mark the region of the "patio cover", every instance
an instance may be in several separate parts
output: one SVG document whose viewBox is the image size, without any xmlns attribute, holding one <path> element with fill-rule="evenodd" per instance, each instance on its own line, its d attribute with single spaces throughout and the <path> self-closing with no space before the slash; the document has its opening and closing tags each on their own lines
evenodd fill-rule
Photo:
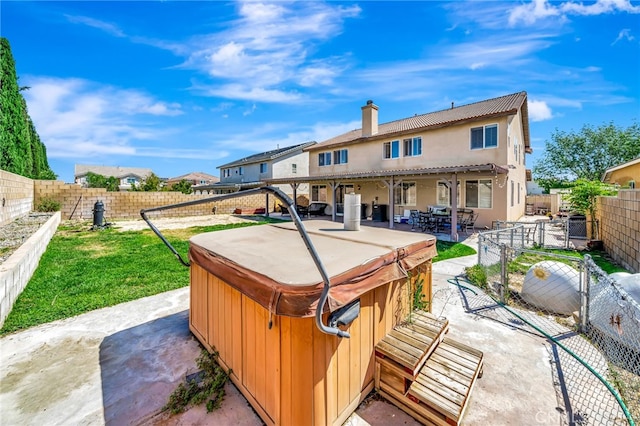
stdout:
<svg viewBox="0 0 640 426">
<path fill-rule="evenodd" d="M 286 223 L 243 228 L 199 234 L 191 238 L 189 254 L 190 260 L 252 299 L 276 315 L 306 317 L 314 315 L 323 286 L 322 278 L 301 237 L 292 223 Z M 378 228 L 366 228 L 359 231 L 345 231 L 341 224 L 329 221 L 308 221 L 305 226 L 313 244 L 330 278 L 329 310 L 333 311 L 373 289 L 386 283 L 407 277 L 407 271 L 433 258 L 436 254 L 435 237 L 421 233 L 411 233 Z"/>
</svg>

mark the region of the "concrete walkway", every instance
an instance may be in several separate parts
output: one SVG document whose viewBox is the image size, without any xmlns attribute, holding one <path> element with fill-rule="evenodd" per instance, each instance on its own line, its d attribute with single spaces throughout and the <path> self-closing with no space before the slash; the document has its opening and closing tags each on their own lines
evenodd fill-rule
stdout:
<svg viewBox="0 0 640 426">
<path fill-rule="evenodd" d="M 0 339 L 0 425 L 117 425 L 140 424 L 185 425 L 199 424 L 218 425 L 259 425 L 263 423 L 233 385 L 227 384 L 227 395 L 220 410 L 207 415 L 204 407 L 196 407 L 181 415 L 171 417 L 157 414 L 179 382 L 196 370 L 195 362 L 201 347 L 188 330 L 188 287 L 36 327 Z M 551 370 L 549 350 L 544 340 L 479 315 L 465 313 L 465 293 L 446 281 L 462 272 L 464 267 L 475 264 L 476 255 L 437 263 L 433 267 L 434 298 L 432 312 L 450 319 L 450 336 L 483 351 L 485 355 L 484 375 L 477 382 L 463 423 L 469 425 L 561 424 Z M 348 425 L 415 425 L 419 423 L 385 401 L 374 399 L 362 405 L 348 421 Z M 474 238 L 469 238 L 466 243 L 474 247 Z"/>
</svg>

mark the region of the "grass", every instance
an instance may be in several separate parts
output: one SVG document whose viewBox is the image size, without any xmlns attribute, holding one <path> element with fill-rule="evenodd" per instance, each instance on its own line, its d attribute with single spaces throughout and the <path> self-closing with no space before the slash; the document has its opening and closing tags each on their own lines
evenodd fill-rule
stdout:
<svg viewBox="0 0 640 426">
<path fill-rule="evenodd" d="M 0 331 L 1 335 L 56 320 L 70 317 L 101 308 L 187 286 L 189 282 L 189 270 L 179 263 L 158 237 L 149 230 L 121 232 L 111 229 L 90 232 L 85 225 L 82 229 L 61 226 L 49 244 L 32 278 L 18 299 Z M 188 250 L 188 238 L 198 233 L 256 225 L 266 221 L 162 231 L 166 238 L 186 260 Z"/>
<path fill-rule="evenodd" d="M 49 244 L 34 275 L 18 299 L 0 331 L 3 335 L 45 323 L 78 315 L 93 310 L 106 307 L 179 288 L 189 286 L 189 270 L 180 264 L 157 236 L 149 230 L 122 232 L 112 229 L 91 232 L 85 224 L 72 226 L 61 225 Z M 189 237 L 201 233 L 281 221 L 277 219 L 262 218 L 260 221 L 236 224 L 198 227 L 162 231 L 166 238 L 183 257 L 187 259 Z M 433 262 L 477 253 L 465 244 L 437 241 L 438 254 Z"/>
<path fill-rule="evenodd" d="M 436 245 L 438 254 L 433 260 L 434 263 L 443 260 L 465 256 L 472 255 L 478 253 L 474 249 L 468 246 L 461 243 L 442 241 L 438 240 Z"/>
<path fill-rule="evenodd" d="M 610 260 L 606 253 L 597 251 L 591 252 L 582 252 L 573 250 L 551 249 L 537 249 L 535 254 L 530 252 L 523 253 L 510 262 L 508 266 L 508 272 L 526 274 L 530 266 L 538 262 L 546 260 L 552 260 L 564 263 L 575 267 L 575 261 L 581 260 L 588 253 L 594 261 L 602 270 L 608 274 L 615 272 L 628 272 L 628 271 Z M 564 257 L 551 257 L 548 255 L 560 255 Z"/>
</svg>

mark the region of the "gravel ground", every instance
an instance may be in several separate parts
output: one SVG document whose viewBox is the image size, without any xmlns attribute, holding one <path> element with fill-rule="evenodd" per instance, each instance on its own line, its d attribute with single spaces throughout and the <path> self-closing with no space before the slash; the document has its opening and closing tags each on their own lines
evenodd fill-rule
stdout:
<svg viewBox="0 0 640 426">
<path fill-rule="evenodd" d="M 0 226 L 0 264 L 10 257 L 12 253 L 16 251 L 24 241 L 25 241 L 43 225 L 54 213 L 43 213 L 33 212 L 29 214 L 16 219 L 13 222 Z"/>
</svg>

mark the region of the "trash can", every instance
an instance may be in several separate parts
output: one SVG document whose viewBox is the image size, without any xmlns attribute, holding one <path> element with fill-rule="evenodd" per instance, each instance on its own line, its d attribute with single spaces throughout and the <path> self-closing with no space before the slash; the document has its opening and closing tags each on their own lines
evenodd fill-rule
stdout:
<svg viewBox="0 0 640 426">
<path fill-rule="evenodd" d="M 377 204 L 373 206 L 372 217 L 373 221 L 378 221 L 383 222 L 388 220 L 387 217 L 387 205 L 383 204 Z"/>
<path fill-rule="evenodd" d="M 568 228 L 568 234 L 569 238 L 583 239 L 587 239 L 587 227 L 586 216 L 581 214 L 574 214 L 569 216 L 567 224 Z"/>
</svg>

